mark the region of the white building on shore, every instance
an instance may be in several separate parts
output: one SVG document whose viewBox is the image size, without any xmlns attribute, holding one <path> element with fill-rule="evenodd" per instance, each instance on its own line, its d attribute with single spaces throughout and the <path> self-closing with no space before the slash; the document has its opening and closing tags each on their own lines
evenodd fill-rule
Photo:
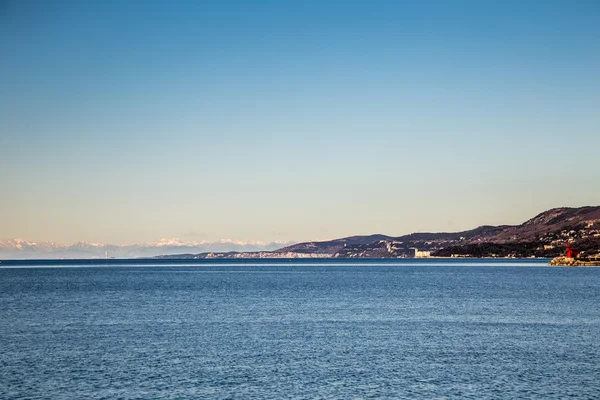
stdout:
<svg viewBox="0 0 600 400">
<path fill-rule="evenodd" d="M 431 252 L 429 251 L 420 251 L 416 248 L 414 248 L 415 252 L 414 257 L 417 258 L 427 258 L 431 257 Z"/>
</svg>

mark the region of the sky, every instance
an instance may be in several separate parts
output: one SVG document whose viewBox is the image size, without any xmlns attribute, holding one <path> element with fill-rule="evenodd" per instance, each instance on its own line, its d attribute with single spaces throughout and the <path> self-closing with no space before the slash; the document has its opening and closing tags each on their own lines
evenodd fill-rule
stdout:
<svg viewBox="0 0 600 400">
<path fill-rule="evenodd" d="M 117 244 L 142 243 L 173 236 L 188 241 L 229 239 L 267 242 L 317 240 L 372 233 L 399 235 L 414 232 L 463 230 L 486 224 L 517 224 L 551 207 L 600 205 L 600 1 L 350 1 L 35 1 L 0 0 L 0 237 L 69 243 L 81 240 Z"/>
</svg>

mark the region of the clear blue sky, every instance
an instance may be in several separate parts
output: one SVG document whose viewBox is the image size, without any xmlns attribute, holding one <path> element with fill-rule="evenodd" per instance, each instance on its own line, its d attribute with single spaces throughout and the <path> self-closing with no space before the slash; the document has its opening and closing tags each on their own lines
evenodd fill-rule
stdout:
<svg viewBox="0 0 600 400">
<path fill-rule="evenodd" d="M 122 244 L 175 236 L 187 240 L 308 240 L 378 232 L 395 235 L 416 231 L 464 230 L 483 224 L 518 223 L 550 207 L 600 204 L 600 1 L 120 1 L 0 1 L 0 237 L 66 242 L 85 240 Z"/>
</svg>

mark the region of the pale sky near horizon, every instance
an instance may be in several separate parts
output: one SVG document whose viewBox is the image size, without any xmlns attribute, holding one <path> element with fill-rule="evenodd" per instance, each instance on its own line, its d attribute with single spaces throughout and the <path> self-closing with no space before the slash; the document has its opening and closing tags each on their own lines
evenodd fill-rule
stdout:
<svg viewBox="0 0 600 400">
<path fill-rule="evenodd" d="M 150 242 L 167 236 L 187 240 L 315 240 L 374 233 L 397 235 L 418 231 L 458 231 L 486 224 L 517 224 L 550 207 L 600 205 L 600 1 L 174 1 L 0 1 L 0 237 L 69 243 L 82 240 L 116 244 Z"/>
</svg>

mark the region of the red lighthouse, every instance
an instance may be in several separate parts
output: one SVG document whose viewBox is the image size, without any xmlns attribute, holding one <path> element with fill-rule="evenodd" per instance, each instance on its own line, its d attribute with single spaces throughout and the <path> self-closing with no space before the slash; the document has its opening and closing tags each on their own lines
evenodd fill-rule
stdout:
<svg viewBox="0 0 600 400">
<path fill-rule="evenodd" d="M 570 244 L 567 244 L 566 247 L 566 257 L 569 258 L 573 258 L 577 257 L 577 252 L 571 248 Z"/>
</svg>

